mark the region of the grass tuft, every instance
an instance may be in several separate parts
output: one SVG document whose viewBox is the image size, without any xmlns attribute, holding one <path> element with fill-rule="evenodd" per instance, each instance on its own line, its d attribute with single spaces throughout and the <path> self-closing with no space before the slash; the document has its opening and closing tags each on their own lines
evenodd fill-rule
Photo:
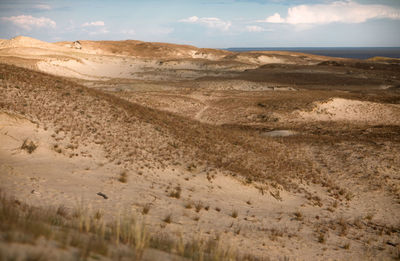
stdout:
<svg viewBox="0 0 400 261">
<path fill-rule="evenodd" d="M 231 214 L 231 217 L 236 218 L 238 217 L 238 211 L 237 210 L 233 210 Z"/>
<path fill-rule="evenodd" d="M 146 204 L 143 206 L 142 213 L 144 215 L 145 215 L 149 213 L 151 206 L 150 204 Z"/>
<path fill-rule="evenodd" d="M 180 186 L 176 186 L 178 187 L 175 187 L 175 189 L 169 193 L 169 196 L 174 198 L 179 199 L 181 195 L 181 192 L 182 190 Z"/>
<path fill-rule="evenodd" d="M 25 139 L 22 144 L 20 149 L 22 150 L 26 150 L 29 154 L 33 153 L 37 148 L 38 147 L 34 142 L 29 139 Z"/>
<path fill-rule="evenodd" d="M 169 224 L 170 223 L 172 222 L 172 214 L 168 214 L 163 220 L 164 222 Z"/>
<path fill-rule="evenodd" d="M 124 172 L 121 172 L 119 177 L 118 180 L 119 181 L 122 183 L 127 183 L 128 179 L 128 176 L 126 171 L 122 171 Z"/>
<path fill-rule="evenodd" d="M 195 203 L 195 210 L 198 214 L 200 211 L 203 207 L 203 203 L 200 201 L 199 201 Z"/>
</svg>

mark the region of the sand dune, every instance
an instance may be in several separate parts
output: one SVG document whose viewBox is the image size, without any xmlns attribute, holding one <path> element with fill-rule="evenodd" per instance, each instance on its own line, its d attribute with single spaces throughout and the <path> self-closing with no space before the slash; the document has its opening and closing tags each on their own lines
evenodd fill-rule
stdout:
<svg viewBox="0 0 400 261">
<path fill-rule="evenodd" d="M 338 121 L 357 122 L 377 125 L 382 124 L 400 125 L 400 105 L 390 104 L 383 104 L 364 101 L 350 100 L 338 98 L 334 98 L 326 102 L 317 102 L 312 110 L 313 111 L 299 111 L 294 113 L 303 120 L 307 121 L 311 120 L 318 121 Z"/>
<path fill-rule="evenodd" d="M 120 217 L 127 216 L 143 222 L 149 241 L 143 240 L 144 260 L 182 260 L 185 256 L 196 260 L 196 255 L 203 255 L 211 260 L 385 260 L 399 257 L 400 178 L 400 95 L 397 91 L 400 77 L 397 65 L 385 62 L 357 61 L 283 52 L 234 53 L 221 50 L 201 49 L 192 46 L 134 41 L 90 41 L 45 43 L 30 38 L 21 37 L 0 42 L 0 191 L 15 198 L 9 204 L 21 212 L 17 222 L 29 222 L 29 206 L 56 209 L 55 215 L 38 223 L 40 229 L 45 222 L 55 233 L 48 236 L 38 229 L 31 231 L 27 225 L 18 227 L 9 216 L 0 211 L 0 219 L 11 227 L 0 226 L 0 259 L 7 255 L 29 255 L 34 244 L 38 249 L 46 249 L 46 254 L 73 256 L 78 249 L 99 260 L 132 259 L 127 253 L 139 249 L 137 237 L 120 231 L 133 229 L 136 223 L 122 224 Z M 207 252 L 206 242 L 218 242 L 218 254 Z M 78 208 L 84 208 L 86 217 L 76 214 Z M 6 201 L 0 197 L 0 203 L 6 210 Z M 95 233 L 88 223 L 100 231 Z"/>
<path fill-rule="evenodd" d="M 297 63 L 312 64 L 319 60 L 310 57 L 298 58 L 294 55 L 288 53 L 274 54 L 266 52 L 257 53 L 253 52 L 235 54 L 224 50 L 203 49 L 192 46 L 160 43 L 150 43 L 130 40 L 126 41 L 86 41 L 51 43 L 43 42 L 32 38 L 19 36 L 10 40 L 4 40 L 0 46 L 0 56 L 5 63 L 11 57 L 17 57 L 31 59 L 36 63 L 39 70 L 60 76 L 71 77 L 87 80 L 122 79 L 139 79 L 146 80 L 151 79 L 158 75 L 158 80 L 190 79 L 208 76 L 219 76 L 214 71 L 240 72 L 247 69 L 254 69 L 261 65 L 276 63 L 290 64 Z"/>
<path fill-rule="evenodd" d="M 47 49 L 45 48 L 53 49 L 57 49 L 57 46 L 53 45 L 53 44 L 41 41 L 30 37 L 23 36 L 19 36 L 8 40 L 2 40 L 0 43 L 0 49 L 7 48 L 12 48 L 29 47 L 40 48 Z"/>
</svg>

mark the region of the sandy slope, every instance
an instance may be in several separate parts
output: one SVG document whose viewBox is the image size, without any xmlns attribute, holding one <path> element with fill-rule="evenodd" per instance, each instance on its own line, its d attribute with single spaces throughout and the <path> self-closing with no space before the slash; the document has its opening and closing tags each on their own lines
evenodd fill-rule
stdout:
<svg viewBox="0 0 400 261">
<path fill-rule="evenodd" d="M 247 69 L 254 69 L 261 65 L 276 63 L 290 64 L 295 63 L 312 64 L 322 58 L 313 57 L 299 58 L 295 55 L 289 54 L 274 54 L 266 52 L 254 53 L 255 52 L 233 54 L 227 51 L 210 49 L 200 49 L 192 46 L 158 43 L 149 43 L 137 41 L 101 41 L 97 42 L 87 41 L 79 41 L 79 44 L 68 42 L 55 43 L 55 44 L 43 42 L 32 38 L 20 36 L 9 40 L 3 40 L 0 45 L 0 58 L 4 63 L 15 57 L 30 59 L 36 63 L 38 70 L 60 76 L 70 77 L 87 80 L 129 79 L 156 80 L 165 80 L 190 79 L 208 76 L 217 76 L 224 72 L 240 72 Z"/>
<path fill-rule="evenodd" d="M 13 48 L 18 48 L 22 47 L 33 48 L 54 49 L 60 49 L 57 46 L 50 43 L 45 42 L 32 38 L 23 36 L 19 36 L 8 40 L 2 40 L 0 43 L 0 49 Z"/>
<path fill-rule="evenodd" d="M 373 69 L 368 65 L 355 63 L 350 65 L 331 63 L 314 65 L 327 58 L 303 54 L 262 52 L 238 53 L 179 45 L 133 41 L 86 41 L 49 44 L 25 37 L 0 41 L 0 186 L 6 193 L 32 205 L 47 206 L 65 205 L 70 211 L 81 204 L 93 212 L 101 210 L 110 221 L 121 212 L 144 217 L 151 232 L 185 238 L 222 236 L 223 241 L 239 251 L 274 260 L 286 258 L 293 260 L 385 260 L 399 255 L 400 171 L 400 142 L 398 134 L 400 123 L 399 97 L 394 90 L 387 89 L 369 94 L 363 83 L 373 81 L 375 87 L 383 82 L 396 86 L 396 65 L 380 64 Z M 27 138 L 39 146 L 31 154 L 20 148 Z M 303 90 L 326 82 L 326 78 L 332 81 L 325 91 Z M 332 86 L 353 90 L 352 85 L 362 89 L 362 94 L 334 90 Z M 271 131 L 291 132 L 296 135 L 271 137 L 267 134 Z M 171 213 L 172 221 L 169 225 L 162 220 Z M 143 216 L 142 209 L 148 204 L 150 212 Z M 119 180 L 122 173 L 127 174 L 127 183 Z M 51 75 L 75 78 L 74 82 Z M 35 72 L 20 67 L 35 69 L 52 75 Z M 108 200 L 98 196 L 98 192 L 106 193 Z M 293 82 L 299 79 L 301 83 L 301 89 Z M 84 82 L 89 89 L 75 82 Z"/>
<path fill-rule="evenodd" d="M 135 164 L 130 165 L 128 172 L 128 182 L 124 184 L 116 179 L 124 169 L 113 163 L 108 163 L 100 147 L 93 144 L 79 148 L 80 156 L 70 158 L 66 150 L 61 153 L 55 152 L 54 145 L 68 144 L 67 139 L 58 134 L 55 138 L 53 129 L 44 130 L 37 125 L 17 116 L 2 113 L 0 124 L 1 132 L 0 167 L 2 174 L 2 187 L 14 196 L 31 204 L 42 206 L 56 206 L 62 204 L 71 209 L 81 204 L 86 205 L 93 211 L 102 210 L 108 219 L 112 219 L 115 213 L 131 211 L 139 216 L 144 205 L 151 204 L 150 214 L 145 217 L 150 230 L 178 235 L 182 233 L 189 239 L 194 232 L 206 235 L 221 234 L 226 243 L 250 250 L 254 254 L 275 259 L 285 256 L 297 259 L 314 259 L 319 255 L 321 259 L 332 258 L 361 260 L 378 254 L 373 252 L 363 252 L 363 245 L 351 240 L 351 251 L 338 253 L 335 249 L 343 244 L 343 238 L 331 232 L 327 243 L 322 245 L 316 241 L 314 233 L 315 222 L 324 227 L 325 222 L 331 222 L 341 218 L 352 219 L 352 211 L 368 213 L 373 210 L 376 222 L 385 220 L 386 224 L 393 222 L 398 209 L 388 208 L 388 202 L 384 195 L 380 195 L 379 204 L 375 200 L 376 194 L 364 203 L 356 198 L 353 203 L 340 206 L 335 214 L 308 204 L 306 200 L 294 194 L 285 192 L 280 193 L 281 200 L 276 199 L 268 193 L 264 194 L 252 185 L 246 185 L 218 171 L 214 172 L 215 178 L 209 181 L 202 170 L 188 171 L 184 168 L 171 166 L 163 170 L 141 169 Z M 26 137 L 32 140 L 39 146 L 37 150 L 30 154 L 20 149 L 21 144 Z M 183 190 L 179 199 L 169 197 L 166 191 L 173 190 L 177 185 Z M 172 214 L 172 223 L 167 225 L 161 221 L 167 214 Z M 204 208 L 197 214 L 194 205 L 200 201 Z M 110 199 L 105 200 L 97 195 L 97 191 L 105 193 Z M 298 221 L 294 215 L 295 211 L 300 211 L 302 216 Z M 238 211 L 238 218 L 233 218 L 229 215 L 234 211 Z M 349 228 L 349 234 L 358 233 L 356 228 Z M 315 194 L 324 197 L 319 189 L 315 187 Z M 191 209 L 185 208 L 186 204 L 192 204 Z M 384 212 L 376 211 L 381 207 L 385 208 Z M 316 214 L 320 220 L 315 221 Z"/>
<path fill-rule="evenodd" d="M 174 115 L 139 106 L 61 79 L 13 67 L 2 65 L 0 131 L 0 160 L 1 182 L 7 193 L 31 204 L 45 206 L 62 204 L 71 209 L 82 203 L 94 211 L 101 209 L 108 219 L 113 219 L 118 212 L 132 211 L 139 216 L 145 204 L 152 206 L 146 220 L 151 231 L 190 238 L 194 235 L 209 236 L 222 235 L 225 242 L 242 251 L 274 259 L 286 257 L 299 260 L 320 259 L 360 260 L 385 258 L 396 255 L 396 249 L 385 242 L 398 242 L 398 221 L 399 205 L 395 202 L 400 187 L 396 179 L 400 169 L 398 147 L 390 143 L 378 148 L 360 142 L 356 151 L 353 144 L 344 140 L 333 145 L 294 143 L 255 137 L 250 133 L 203 124 Z M 30 154 L 20 148 L 26 138 L 36 143 L 39 147 Z M 268 168 L 260 182 L 255 182 L 257 171 L 263 171 Z M 127 183 L 118 182 L 121 172 L 127 173 Z M 205 103 L 211 101 L 207 96 L 193 96 Z M 169 225 L 162 221 L 170 213 L 173 221 Z M 106 201 L 95 193 L 104 192 L 109 197 Z M 194 206 L 200 202 L 202 208 L 197 212 Z M 179 197 L 170 196 L 180 188 Z M 347 251 L 344 247 L 347 242 L 350 246 Z M 239 216 L 231 217 L 236 210 Z M 309 165 L 300 164 L 312 160 Z M 345 189 L 350 183 L 352 189 Z M 290 143 L 290 150 L 285 148 Z"/>
<path fill-rule="evenodd" d="M 351 100 L 339 98 L 334 98 L 324 102 L 316 102 L 312 111 L 295 111 L 291 117 L 294 118 L 298 118 L 303 121 L 335 121 L 356 122 L 370 124 L 377 124 L 400 125 L 400 105 L 390 104 L 385 104 L 363 101 Z"/>
</svg>

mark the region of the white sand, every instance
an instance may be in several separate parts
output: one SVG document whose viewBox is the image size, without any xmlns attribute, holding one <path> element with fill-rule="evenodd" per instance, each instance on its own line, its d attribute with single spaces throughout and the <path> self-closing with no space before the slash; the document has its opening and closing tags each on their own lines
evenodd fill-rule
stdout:
<svg viewBox="0 0 400 261">
<path fill-rule="evenodd" d="M 337 121 L 360 122 L 378 124 L 391 124 L 396 125 L 400 124 L 400 105 L 388 104 L 381 104 L 372 102 L 335 98 L 325 102 L 316 102 L 313 111 L 296 111 L 291 115 L 299 120 L 306 121 Z"/>
</svg>

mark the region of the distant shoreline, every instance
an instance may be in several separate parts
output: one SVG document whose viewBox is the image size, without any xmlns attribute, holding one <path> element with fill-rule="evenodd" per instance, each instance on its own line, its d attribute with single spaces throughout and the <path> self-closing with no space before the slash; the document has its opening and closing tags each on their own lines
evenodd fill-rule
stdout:
<svg viewBox="0 0 400 261">
<path fill-rule="evenodd" d="M 257 51 L 283 51 L 298 52 L 319 55 L 334 57 L 347 58 L 362 59 L 366 59 L 379 56 L 381 57 L 396 58 L 400 58 L 400 47 L 289 47 L 285 48 L 277 47 L 261 47 L 257 48 L 227 48 L 223 50 L 238 52 Z"/>
</svg>

